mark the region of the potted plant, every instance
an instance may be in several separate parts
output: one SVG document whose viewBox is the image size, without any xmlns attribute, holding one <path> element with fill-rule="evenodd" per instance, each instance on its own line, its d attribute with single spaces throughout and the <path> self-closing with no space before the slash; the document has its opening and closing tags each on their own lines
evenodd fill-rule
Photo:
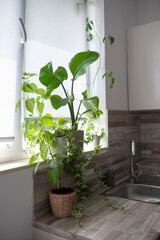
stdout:
<svg viewBox="0 0 160 240">
<path fill-rule="evenodd" d="M 86 118 L 86 119 L 83 123 L 81 128 L 83 129 L 85 134 L 84 135 L 84 141 L 87 145 L 88 149 L 87 147 L 88 151 L 90 148 L 93 149 L 98 146 L 100 145 L 100 140 L 103 139 L 104 133 L 104 128 L 100 126 L 99 119 L 100 115 L 99 115 L 95 117 L 95 119 L 90 118 Z M 101 111 L 98 112 L 101 114 L 103 114 L 103 112 Z M 89 145 L 91 142 L 91 148 Z"/>
<path fill-rule="evenodd" d="M 32 155 L 29 161 L 29 165 L 37 161 L 37 165 L 35 169 L 35 174 L 40 163 L 39 158 L 43 159 L 44 162 L 49 165 L 49 169 L 47 172 L 47 176 L 54 189 L 53 191 L 49 193 L 50 197 L 50 202 L 60 202 L 63 200 L 53 200 L 52 196 L 55 195 L 60 199 L 60 195 L 64 195 L 61 199 L 70 195 L 69 200 L 64 200 L 65 202 L 69 202 L 69 206 L 70 212 L 64 213 L 64 209 L 69 209 L 65 208 L 60 210 L 64 214 L 59 215 L 53 211 L 56 216 L 67 216 L 71 215 L 71 210 L 73 210 L 73 205 L 75 198 L 76 190 L 79 196 L 79 200 L 83 198 L 88 188 L 84 183 L 84 179 L 83 172 L 90 162 L 90 158 L 83 154 L 83 150 L 80 144 L 77 144 L 77 141 L 73 133 L 78 129 L 78 124 L 83 114 L 92 115 L 98 114 L 99 100 L 97 96 L 90 98 L 87 97 L 87 91 L 82 93 L 82 98 L 79 102 L 78 108 L 75 114 L 74 101 L 74 86 L 78 77 L 86 73 L 86 68 L 92 63 L 98 59 L 99 55 L 97 52 L 86 51 L 77 54 L 70 60 L 69 67 L 72 73 L 73 78 L 71 80 L 71 93 L 70 97 L 63 84 L 63 81 L 67 79 L 68 75 L 64 67 L 59 67 L 54 73 L 51 62 L 46 65 L 40 70 L 39 78 L 40 82 L 47 88 L 38 88 L 35 82 L 31 82 L 31 79 L 37 75 L 33 73 L 24 73 L 22 77 L 23 78 L 22 91 L 26 93 L 24 98 L 26 110 L 29 112 L 29 117 L 26 121 L 24 135 L 29 145 L 30 152 Z M 54 121 L 53 116 L 49 113 L 43 114 L 45 103 L 46 101 L 50 101 L 53 108 L 58 109 L 64 105 L 68 105 L 71 118 L 71 128 L 61 128 L 68 122 L 63 118 L 59 118 L 56 124 Z M 60 184 L 58 184 L 58 191 L 55 187 L 60 177 L 60 166 L 73 173 L 75 178 L 75 190 L 61 188 Z M 61 86 L 66 96 L 63 100 L 61 97 L 51 93 L 60 86 Z M 62 144 L 58 141 L 58 137 L 65 137 L 68 142 L 67 145 Z M 79 112 L 82 104 L 86 107 L 86 111 L 82 113 Z M 67 155 L 66 152 L 53 151 L 58 148 L 67 149 Z M 22 99 L 22 98 L 17 102 L 16 109 L 17 109 Z M 68 167 L 68 160 L 70 164 Z M 34 149 L 38 146 L 38 149 Z"/>
</svg>

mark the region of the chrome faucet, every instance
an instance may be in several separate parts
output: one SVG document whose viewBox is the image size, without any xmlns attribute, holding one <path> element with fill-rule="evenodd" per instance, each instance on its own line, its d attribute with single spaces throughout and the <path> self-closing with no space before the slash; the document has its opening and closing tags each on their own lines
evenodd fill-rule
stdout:
<svg viewBox="0 0 160 240">
<path fill-rule="evenodd" d="M 133 156 L 137 155 L 136 154 L 136 150 L 135 141 L 133 138 L 131 141 L 131 150 L 130 165 L 130 182 L 133 183 L 134 183 L 135 179 L 142 174 L 142 171 L 137 174 L 134 173 L 133 164 Z"/>
</svg>

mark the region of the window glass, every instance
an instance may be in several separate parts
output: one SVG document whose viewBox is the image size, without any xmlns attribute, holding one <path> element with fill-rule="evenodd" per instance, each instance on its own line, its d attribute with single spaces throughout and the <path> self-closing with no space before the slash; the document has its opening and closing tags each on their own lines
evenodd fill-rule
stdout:
<svg viewBox="0 0 160 240">
<path fill-rule="evenodd" d="M 86 14 L 86 8 L 84 0 L 77 1 L 69 0 L 46 0 L 28 0 L 26 3 L 26 12 L 25 23 L 27 31 L 28 36 L 28 40 L 25 46 L 24 68 L 25 72 L 34 72 L 38 74 L 41 67 L 42 67 L 49 62 L 52 61 L 53 67 L 53 71 L 55 71 L 59 65 L 65 67 L 69 75 L 68 79 L 71 79 L 71 75 L 68 69 L 68 64 L 72 57 L 78 52 L 86 50 L 85 32 Z M 49 101 L 44 113 L 48 112 L 52 113 L 53 117 L 69 117 L 68 106 L 55 110 L 51 106 Z M 81 94 L 86 88 L 86 80 L 84 75 L 76 81 L 74 90 L 77 99 L 81 99 Z M 54 94 L 59 95 L 62 97 L 65 97 L 62 88 L 57 88 L 59 89 L 54 90 Z M 70 94 L 70 81 L 66 80 L 64 83 Z M 27 115 L 25 112 L 25 118 Z M 36 84 L 38 81 L 35 80 Z"/>
<path fill-rule="evenodd" d="M 1 85 L 0 90 L 0 109 L 1 113 L 0 124 L 0 162 L 5 161 L 11 160 L 16 160 L 23 157 L 23 154 L 21 140 L 20 108 L 16 114 L 15 112 L 15 106 L 17 101 L 21 95 L 21 83 L 22 61 L 23 46 L 21 43 L 21 39 L 22 35 L 20 26 L 19 19 L 20 18 L 24 19 L 24 0 L 0 0 L 0 8 L 1 12 L 0 17 L 0 31 L 1 35 L 0 40 L 0 81 Z"/>
<path fill-rule="evenodd" d="M 17 86 L 21 73 L 22 51 L 22 47 L 20 42 L 21 36 L 20 26 L 19 23 L 19 18 L 23 15 L 22 9 L 23 1 L 15 0 L 16 1 L 6 0 L 2 0 L 0 3 L 1 14 L 0 15 L 0 31 L 1 35 L 0 40 L 0 81 L 1 85 L 0 90 L 0 108 L 1 112 L 0 127 L 0 138 L 5 137 L 11 137 L 15 136 L 16 132 L 15 126 L 16 124 L 15 114 L 16 96 L 20 95 L 17 90 Z"/>
</svg>

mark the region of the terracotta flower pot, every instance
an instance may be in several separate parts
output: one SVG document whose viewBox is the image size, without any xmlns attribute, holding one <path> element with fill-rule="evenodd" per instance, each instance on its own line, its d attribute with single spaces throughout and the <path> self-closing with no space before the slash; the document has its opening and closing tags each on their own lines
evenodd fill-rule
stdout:
<svg viewBox="0 0 160 240">
<path fill-rule="evenodd" d="M 74 204 L 76 200 L 76 192 L 74 189 L 73 192 L 66 194 L 61 194 L 53 193 L 51 190 L 49 193 L 50 204 L 51 206 L 52 212 L 55 217 L 62 218 L 68 217 L 72 215 L 72 212 L 74 208 Z"/>
</svg>

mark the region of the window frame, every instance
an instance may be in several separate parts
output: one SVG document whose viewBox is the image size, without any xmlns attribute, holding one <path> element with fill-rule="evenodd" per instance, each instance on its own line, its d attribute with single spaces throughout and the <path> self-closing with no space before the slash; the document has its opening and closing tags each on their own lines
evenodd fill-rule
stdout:
<svg viewBox="0 0 160 240">
<path fill-rule="evenodd" d="M 22 103 L 20 108 L 19 106 L 17 113 L 15 115 L 15 127 L 16 125 L 15 132 L 15 137 L 1 138 L 0 139 L 0 152 L 2 153 L 0 159 L 0 163 L 12 161 L 15 161 L 29 158 L 29 154 L 25 151 L 23 144 L 23 133 L 22 124 L 24 121 L 24 112 L 23 105 Z M 100 109 L 102 109 L 104 115 L 103 116 L 103 122 L 106 133 L 105 141 L 104 142 L 102 146 L 104 149 L 109 145 L 107 144 L 108 140 L 107 131 L 108 127 L 106 123 L 107 121 L 106 100 L 106 91 L 104 91 L 102 95 L 103 95 L 103 100 L 100 99 Z M 16 97 L 16 103 L 21 97 L 21 85 L 19 79 L 20 77 L 21 79 L 21 73 L 23 70 L 24 66 L 22 63 L 24 52 L 24 45 L 22 42 L 20 46 L 21 50 L 19 62 L 21 62 L 18 75 L 17 76 L 17 81 L 16 85 L 17 93 L 15 97 Z M 23 4 L 22 2 L 21 8 L 22 14 L 21 16 L 17 16 L 17 22 L 19 17 L 21 17 L 24 22 L 25 20 L 26 1 L 22 0 Z M 103 10 L 102 19 L 104 16 L 104 0 L 101 0 L 100 3 L 96 0 L 93 0 L 94 4 L 97 4 L 102 14 L 102 10 Z M 21 36 L 19 40 L 20 41 L 21 41 L 22 33 L 20 28 L 19 32 Z M 103 90 L 107 88 L 104 87 L 105 84 L 102 84 L 103 88 Z M 103 33 L 100 33 L 100 35 L 105 34 L 102 30 Z M 100 15 L 99 13 L 99 17 L 101 17 Z M 105 52 L 104 50 L 103 48 L 103 52 Z M 104 66 L 105 62 L 103 62 Z M 97 51 L 99 50 L 98 48 Z"/>
</svg>

